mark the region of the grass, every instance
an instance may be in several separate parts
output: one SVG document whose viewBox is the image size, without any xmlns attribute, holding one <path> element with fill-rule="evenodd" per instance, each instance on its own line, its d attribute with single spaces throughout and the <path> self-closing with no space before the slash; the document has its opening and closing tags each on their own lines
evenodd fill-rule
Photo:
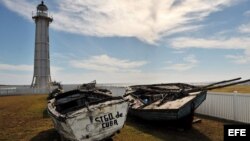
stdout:
<svg viewBox="0 0 250 141">
<path fill-rule="evenodd" d="M 47 101 L 46 99 L 47 95 L 26 95 L 24 96 L 4 96 L 0 97 L 0 141 L 59 141 L 59 137 L 53 127 L 52 121 L 47 115 L 45 110 Z M 187 131 L 181 131 L 177 128 L 172 127 L 165 123 L 151 123 L 131 118 L 128 118 L 125 125 L 120 134 L 115 135 L 113 138 L 114 141 L 129 141 L 133 140 L 142 141 L 173 141 L 171 140 L 180 141 L 223 141 L 223 126 L 224 122 L 217 120 L 205 118 L 202 117 L 202 122 L 200 123 L 194 124 L 192 129 Z"/>
<path fill-rule="evenodd" d="M 47 116 L 46 109 L 47 100 L 46 99 L 47 95 L 25 95 L 23 96 L 4 96 L 0 97 L 0 141 L 59 141 L 59 137 L 53 127 L 51 119 Z M 176 128 L 172 128 L 167 125 L 167 123 L 161 123 L 159 124 L 142 121 L 137 120 L 132 118 L 128 118 L 126 124 L 122 130 L 120 134 L 115 135 L 113 138 L 114 141 L 128 141 L 132 140 L 145 141 L 143 140 L 152 141 L 158 141 L 162 140 L 169 141 L 173 140 L 180 141 L 193 141 L 197 140 L 208 141 L 223 141 L 223 125 L 225 121 L 221 121 L 202 117 L 202 123 L 194 124 L 192 129 L 187 131 L 180 131 Z M 250 94 L 250 85 L 237 85 L 213 90 L 211 91 L 218 92 L 229 92 L 231 93 L 236 91 L 239 93 L 246 93 Z"/>
<path fill-rule="evenodd" d="M 125 128 L 122 130 L 121 134 L 117 135 L 113 138 L 116 141 L 127 141 L 134 140 L 145 141 L 143 140 L 152 141 L 222 141 L 223 139 L 223 127 L 224 121 L 220 121 L 212 119 L 204 118 L 202 118 L 202 122 L 200 123 L 194 124 L 192 129 L 184 131 L 175 127 L 171 126 L 170 126 L 166 123 L 151 123 L 134 119 L 129 118 L 127 121 Z"/>
<path fill-rule="evenodd" d="M 45 112 L 44 112 L 46 104 L 46 96 L 44 95 L 32 95 L 27 96 L 12 96 L 0 97 L 0 141 L 4 140 L 9 141 L 19 140 L 20 141 L 26 141 L 30 140 L 36 135 L 43 131 L 53 128 L 52 122 L 49 118 L 45 118 L 46 116 Z"/>
<path fill-rule="evenodd" d="M 232 92 L 245 93 L 250 94 L 250 85 L 236 85 L 228 87 L 227 87 L 211 90 L 214 92 L 225 92 L 234 93 Z"/>
</svg>

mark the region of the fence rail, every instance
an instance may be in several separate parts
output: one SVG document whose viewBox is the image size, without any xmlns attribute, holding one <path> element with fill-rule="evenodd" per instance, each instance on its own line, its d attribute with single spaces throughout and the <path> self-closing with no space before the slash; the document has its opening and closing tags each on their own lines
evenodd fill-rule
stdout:
<svg viewBox="0 0 250 141">
<path fill-rule="evenodd" d="M 21 87 L 14 87 L 12 88 L 1 88 L 0 91 L 0 96 L 14 95 L 18 95 L 31 94 L 48 94 L 50 91 L 50 89 L 41 89 L 37 88 Z"/>
<path fill-rule="evenodd" d="M 52 87 L 49 89 L 45 89 L 33 88 L 29 86 L 25 85 L 21 86 L 16 85 L 18 86 L 4 86 L 0 87 L 0 96 L 12 95 L 35 94 L 47 94 L 51 92 L 52 90 L 56 88 L 57 87 Z M 112 84 L 106 84 L 108 85 L 103 84 L 99 84 L 96 86 L 104 88 L 111 90 L 114 95 L 119 96 L 123 95 L 125 92 L 125 87 L 124 85 L 120 86 Z M 76 89 L 80 84 L 70 84 L 66 85 L 63 85 L 63 89 L 64 91 L 68 91 L 74 89 Z"/>
</svg>

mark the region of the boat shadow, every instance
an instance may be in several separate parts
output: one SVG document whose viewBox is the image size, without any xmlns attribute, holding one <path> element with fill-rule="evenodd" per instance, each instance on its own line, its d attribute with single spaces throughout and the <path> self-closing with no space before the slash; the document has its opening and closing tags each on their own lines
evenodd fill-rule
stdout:
<svg viewBox="0 0 250 141">
<path fill-rule="evenodd" d="M 48 114 L 48 113 L 47 109 L 44 109 L 43 112 L 43 118 L 50 118 Z"/>
<path fill-rule="evenodd" d="M 52 128 L 47 130 L 46 130 L 39 133 L 37 135 L 30 139 L 30 141 L 62 141 L 60 136 L 54 128 Z M 108 138 L 104 140 L 101 141 L 113 141 L 113 140 L 112 138 Z M 65 139 L 64 141 L 66 141 Z"/>
<path fill-rule="evenodd" d="M 46 130 L 39 133 L 37 135 L 30 139 L 30 141 L 61 141 L 60 138 L 60 136 L 54 128 L 53 128 Z"/>
<path fill-rule="evenodd" d="M 194 128 L 186 129 L 184 129 L 178 126 L 177 123 L 173 122 L 165 122 L 161 121 L 155 122 L 143 120 L 138 119 L 134 117 L 128 117 L 126 121 L 126 125 L 131 126 L 147 134 L 149 134 L 158 138 L 162 140 L 167 140 L 186 141 L 212 141 L 209 138 L 198 130 Z"/>
<path fill-rule="evenodd" d="M 40 132 L 29 140 L 32 141 L 61 141 L 60 136 L 54 128 L 53 128 L 43 131 Z M 44 119 L 45 118 L 49 118 L 49 116 L 47 110 L 48 109 L 44 109 L 42 113 Z"/>
</svg>

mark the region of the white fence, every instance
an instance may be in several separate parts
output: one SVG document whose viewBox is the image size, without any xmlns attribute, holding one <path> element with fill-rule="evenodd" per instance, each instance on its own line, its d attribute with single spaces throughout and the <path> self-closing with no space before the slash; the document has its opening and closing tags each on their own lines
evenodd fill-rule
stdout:
<svg viewBox="0 0 250 141">
<path fill-rule="evenodd" d="M 50 89 L 46 89 L 32 88 L 28 86 L 23 86 L 21 87 L 16 87 L 0 88 L 0 96 L 12 95 L 16 95 L 31 94 L 48 94 L 50 91 Z"/>
<path fill-rule="evenodd" d="M 250 123 L 250 94 L 229 93 L 221 93 L 209 92 L 206 99 L 202 104 L 195 112 L 203 115 L 207 115 L 212 117 L 216 117 L 240 122 L 249 123 Z"/>
<path fill-rule="evenodd" d="M 13 95 L 33 94 L 47 94 L 51 92 L 56 87 L 52 87 L 49 89 L 45 89 L 33 88 L 29 86 L 25 85 L 22 86 L 18 85 L 14 86 L 15 85 L 11 86 L 1 86 L 0 89 L 0 96 Z M 111 90 L 112 93 L 116 96 L 122 96 L 125 92 L 125 87 L 123 86 L 118 86 L 107 84 L 99 84 L 96 86 L 104 88 Z M 80 84 L 67 84 L 62 86 L 64 91 L 68 91 L 74 89 L 76 89 Z"/>
</svg>

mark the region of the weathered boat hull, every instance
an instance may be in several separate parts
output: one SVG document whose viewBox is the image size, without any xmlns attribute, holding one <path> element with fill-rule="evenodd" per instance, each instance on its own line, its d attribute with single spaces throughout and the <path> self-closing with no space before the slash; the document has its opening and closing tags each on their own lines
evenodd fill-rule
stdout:
<svg viewBox="0 0 250 141">
<path fill-rule="evenodd" d="M 147 109 L 133 108 L 129 108 L 129 115 L 133 116 L 146 120 L 159 120 L 163 121 L 172 120 L 180 120 L 192 114 L 193 114 L 194 110 L 206 99 L 206 95 L 207 93 L 205 90 L 198 95 L 194 97 L 195 98 L 191 100 L 180 107 L 181 108 L 175 109 Z"/>
<path fill-rule="evenodd" d="M 61 114 L 56 111 L 53 105 L 53 98 L 48 104 L 48 111 L 52 118 L 54 125 L 55 129 L 57 130 L 60 135 L 67 139 L 74 141 L 95 141 L 104 139 L 109 137 L 113 135 L 123 127 L 126 119 L 128 108 L 128 103 L 121 98 L 116 99 L 92 105 L 88 107 L 82 108 L 76 111 L 65 114 Z"/>
<path fill-rule="evenodd" d="M 186 84 L 187 83 L 163 83 L 159 84 L 139 85 L 134 85 L 127 88 L 125 93 L 123 97 L 130 102 L 129 107 L 129 114 L 136 117 L 147 120 L 154 121 L 171 121 L 172 124 L 175 121 L 177 121 L 177 124 L 183 126 L 181 127 L 187 128 L 191 127 L 193 119 L 194 112 L 197 107 L 206 99 L 207 91 L 210 90 L 226 87 L 238 84 L 245 83 L 250 81 L 250 79 L 241 81 L 237 81 L 242 78 L 236 78 L 234 79 L 226 80 L 217 82 L 202 86 Z"/>
</svg>

